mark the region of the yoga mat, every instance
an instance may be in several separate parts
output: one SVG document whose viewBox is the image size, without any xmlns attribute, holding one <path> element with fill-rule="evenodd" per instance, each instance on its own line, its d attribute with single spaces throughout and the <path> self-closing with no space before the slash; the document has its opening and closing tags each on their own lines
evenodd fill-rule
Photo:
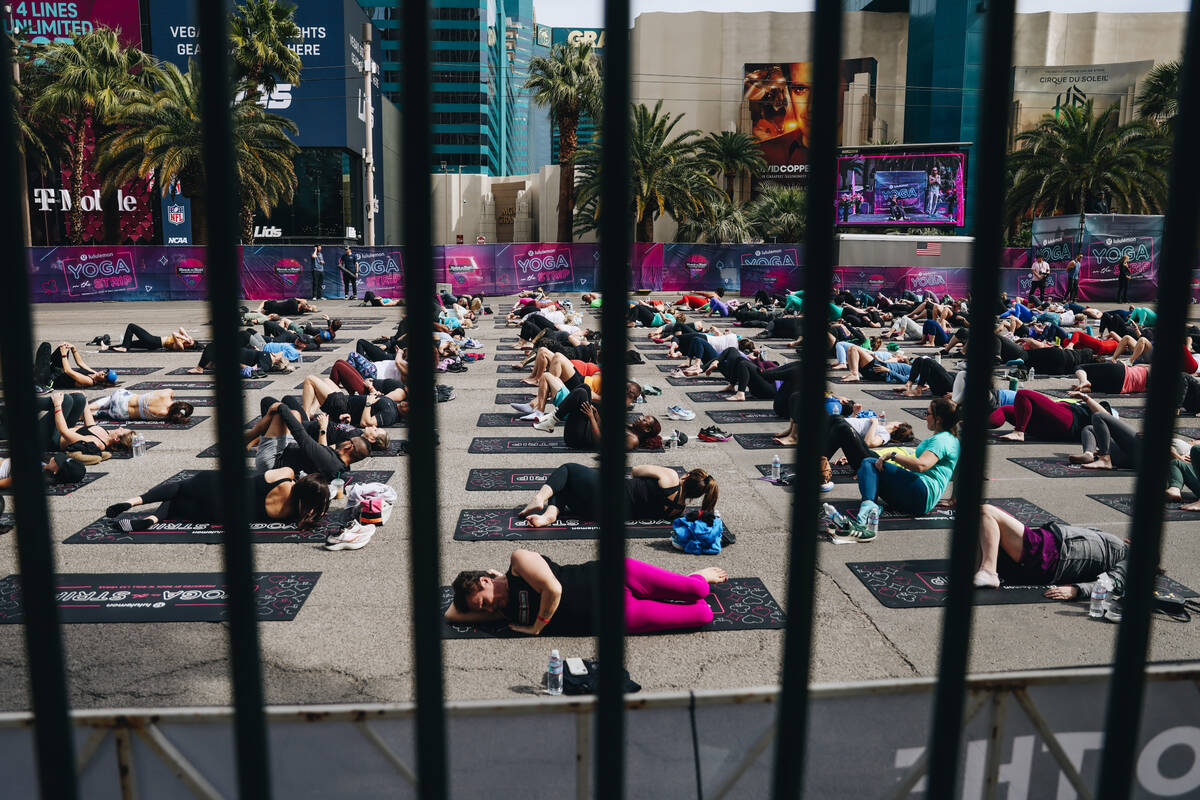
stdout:
<svg viewBox="0 0 1200 800">
<path fill-rule="evenodd" d="M 530 392 L 536 392 L 537 386 L 525 383 L 519 378 L 499 378 L 497 381 L 497 388 L 521 388 L 526 389 Z"/>
<path fill-rule="evenodd" d="M 123 427 L 132 430 L 188 430 L 195 427 L 210 417 L 202 415 L 193 415 L 182 423 L 173 423 L 163 419 L 137 420 L 131 420 L 120 422 L 105 420 L 100 423 L 103 427 L 112 428 Z"/>
<path fill-rule="evenodd" d="M 501 352 L 493 355 L 491 360 L 505 362 L 522 362 L 528 357 L 527 354 L 511 351 L 509 352 Z"/>
<path fill-rule="evenodd" d="M 528 403 L 533 400 L 536 394 L 536 387 L 529 387 L 529 393 L 496 393 L 494 403 L 500 405 L 505 405 L 513 403 Z"/>
<path fill-rule="evenodd" d="M 927 394 L 920 398 L 905 397 L 905 395 L 893 392 L 889 389 L 862 389 L 864 393 L 877 399 L 886 400 L 903 400 L 910 401 L 923 399 L 928 400 L 932 400 L 933 396 Z M 897 384 L 898 387 L 903 384 Z"/>
<path fill-rule="evenodd" d="M 94 482 L 109 473 L 103 472 L 96 472 L 88 471 L 83 480 L 77 483 L 63 484 L 59 484 L 47 482 L 45 486 L 47 496 L 64 496 L 72 493 L 82 487 Z M 0 490 L 0 494 L 13 495 L 13 487 L 8 489 Z"/>
<path fill-rule="evenodd" d="M 1133 516 L 1134 494 L 1088 494 L 1087 496 L 1128 516 Z M 1179 511 L 1180 502 L 1167 501 L 1165 505 L 1164 516 L 1165 521 L 1193 521 L 1200 520 L 1200 512 L 1194 511 Z"/>
<path fill-rule="evenodd" d="M 1037 457 L 1021 458 L 1011 457 L 1007 459 L 1046 478 L 1088 478 L 1111 477 L 1132 477 L 1137 475 L 1136 470 L 1126 469 L 1097 470 L 1091 469 L 1084 469 L 1079 465 L 1072 464 L 1064 457 Z"/>
<path fill-rule="evenodd" d="M 1139 393 L 1103 393 L 1094 391 L 1089 393 L 1093 398 L 1100 399 L 1114 399 L 1118 398 L 1141 399 L 1145 399 L 1147 395 L 1143 392 Z M 1068 396 L 1069 389 L 1055 388 L 1050 388 L 1046 389 L 1038 389 L 1039 392 L 1053 397 L 1064 398 Z"/>
<path fill-rule="evenodd" d="M 856 483 L 856 472 L 849 464 L 831 465 L 833 476 L 833 483 L 838 484 L 851 484 Z M 781 477 L 787 478 L 794 475 L 794 465 L 790 463 L 781 463 Z M 770 476 L 772 464 L 759 464 L 755 466 L 762 476 Z"/>
<path fill-rule="evenodd" d="M 667 377 L 666 380 L 669 385 L 678 387 L 728 385 L 728 383 L 723 377 L 706 376 L 693 378 Z"/>
<path fill-rule="evenodd" d="M 495 454 L 549 452 L 553 453 L 580 452 L 567 447 L 561 435 L 557 433 L 534 438 L 510 437 L 479 437 L 472 439 L 467 452 L 473 454 Z"/>
<path fill-rule="evenodd" d="M 59 573 L 54 575 L 56 599 L 61 623 L 199 622 L 217 622 L 226 619 L 224 573 L 114 573 L 97 574 Z M 321 572 L 254 573 L 256 618 L 261 621 L 290 621 L 295 618 L 319 579 Z M 0 623 L 16 624 L 24 622 L 20 576 L 11 575 L 0 580 Z"/>
<path fill-rule="evenodd" d="M 716 424 L 734 424 L 770 422 L 774 423 L 781 422 L 780 418 L 775 414 L 773 409 L 748 408 L 744 409 L 708 411 L 703 412 Z"/>
<path fill-rule="evenodd" d="M 914 516 L 884 507 L 880 520 L 880 531 L 949 529 L 953 526 L 954 508 L 938 506 L 927 514 Z M 987 502 L 1004 510 L 1031 526 L 1042 525 L 1049 521 L 1066 522 L 1053 514 L 1022 498 L 988 498 Z M 828 502 L 843 514 L 856 516 L 861 500 L 829 500 Z"/>
<path fill-rule="evenodd" d="M 644 359 L 658 361 L 676 361 L 681 365 L 686 363 L 688 359 L 681 357 L 673 357 L 665 352 L 655 352 L 651 353 L 643 353 Z M 641 347 L 641 345 L 636 346 Z"/>
<path fill-rule="evenodd" d="M 766 433 L 735 433 L 733 438 L 742 448 L 755 450 L 768 449 L 783 449 L 792 450 L 795 446 L 780 445 L 772 440 L 774 434 Z"/>
<path fill-rule="evenodd" d="M 213 381 L 195 380 L 188 381 L 182 380 L 163 380 L 161 381 L 145 381 L 126 387 L 131 391 L 146 391 L 162 389 L 187 390 L 210 390 L 216 387 Z M 244 379 L 241 384 L 243 389 L 263 389 L 270 385 L 271 380 L 248 380 Z"/>
<path fill-rule="evenodd" d="M 748 630 L 770 630 L 784 628 L 786 618 L 783 611 L 759 578 L 730 578 L 726 583 L 711 585 L 711 592 L 706 599 L 715 614 L 712 623 L 698 628 L 676 631 L 663 631 L 657 633 L 679 633 Z M 442 639 L 512 638 L 523 637 L 512 631 L 505 622 L 478 623 L 473 625 L 452 625 L 447 622 L 443 624 Z M 454 595 L 452 587 L 442 586 L 442 610 L 448 609 Z"/>
<path fill-rule="evenodd" d="M 949 559 L 921 559 L 877 562 L 850 562 L 845 564 L 851 571 L 886 608 L 908 608 L 939 607 L 945 605 L 949 584 Z M 971 594 L 974 605 L 990 605 L 1052 603 L 1062 602 L 1044 597 L 1043 593 L 1050 585 L 1002 584 L 999 589 L 977 589 Z M 1197 592 L 1167 577 L 1170 587 L 1184 597 L 1197 597 Z"/>
<path fill-rule="evenodd" d="M 216 407 L 216 401 L 214 397 L 210 396 L 175 396 L 174 400 L 181 401 L 185 401 L 198 408 L 203 407 Z"/>
<path fill-rule="evenodd" d="M 554 466 L 526 469 L 496 468 L 492 469 L 476 468 L 469 471 L 466 487 L 466 491 L 533 491 L 540 487 L 554 470 Z M 669 467 L 681 475 L 686 471 L 679 466 Z M 631 472 L 631 468 L 625 468 L 627 477 Z"/>
<path fill-rule="evenodd" d="M 686 396 L 694 402 L 701 402 L 705 403 L 716 402 L 731 402 L 728 398 L 734 393 L 724 393 L 708 391 L 686 392 Z M 748 396 L 746 401 L 733 401 L 741 403 L 770 403 L 771 399 L 762 399 Z"/>
<path fill-rule="evenodd" d="M 484 413 L 479 415 L 475 427 L 487 428 L 502 427 L 520 427 L 529 428 L 534 424 L 535 420 L 523 420 L 519 418 L 525 415 L 515 411 L 511 413 Z M 642 415 L 638 413 L 628 413 L 626 422 L 631 422 Z"/>
<path fill-rule="evenodd" d="M 127 532 L 120 529 L 115 519 L 100 518 L 64 540 L 64 544 L 136 544 L 219 543 L 223 542 L 223 526 L 214 522 L 191 522 L 164 520 L 146 531 Z M 323 544 L 327 536 L 336 532 L 349 520 L 341 501 L 335 500 L 329 512 L 314 529 L 301 530 L 292 521 L 278 521 L 250 524 L 251 540 L 256 543 L 310 543 Z M 346 477 L 347 485 L 357 482 L 388 482 L 395 473 L 390 470 L 359 470 Z M 146 506 L 125 514 L 119 518 L 136 519 L 153 513 L 155 506 Z M 180 482 L 194 474 L 195 470 L 183 470 L 162 483 Z"/>
<path fill-rule="evenodd" d="M 464 541 L 495 541 L 580 539 L 596 539 L 599 535 L 599 523 L 570 517 L 561 518 L 551 525 L 539 528 L 533 527 L 518 516 L 519 509 L 464 509 L 460 513 L 454 532 L 454 539 Z M 627 538 L 640 538 L 669 537 L 671 533 L 671 519 L 650 519 L 646 520 L 629 520 L 625 522 Z"/>
<path fill-rule="evenodd" d="M 124 460 L 133 458 L 131 451 L 127 450 L 119 449 L 112 452 L 110 460 Z M 161 443 L 154 441 L 148 441 L 145 443 L 147 451 Z M 9 451 L 7 447 L 0 447 L 0 457 L 8 457 Z M 48 460 L 52 453 L 47 453 L 43 456 L 43 460 Z"/>
<path fill-rule="evenodd" d="M 111 368 L 117 370 L 118 376 L 125 375 L 149 375 L 165 368 L 162 366 L 141 366 L 137 367 L 125 366 L 121 366 L 109 367 L 106 366 L 102 367 L 94 367 L 98 370 L 105 370 Z M 128 355 L 124 353 L 120 355 Z"/>
</svg>

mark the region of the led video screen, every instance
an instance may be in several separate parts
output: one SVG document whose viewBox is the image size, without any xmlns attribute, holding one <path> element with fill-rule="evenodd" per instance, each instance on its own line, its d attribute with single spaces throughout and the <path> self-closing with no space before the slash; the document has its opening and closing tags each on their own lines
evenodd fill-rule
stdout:
<svg viewBox="0 0 1200 800">
<path fill-rule="evenodd" d="M 839 226 L 963 226 L 967 163 L 966 151 L 932 152 L 894 151 L 875 151 L 841 155 L 838 160 L 837 221 Z"/>
</svg>

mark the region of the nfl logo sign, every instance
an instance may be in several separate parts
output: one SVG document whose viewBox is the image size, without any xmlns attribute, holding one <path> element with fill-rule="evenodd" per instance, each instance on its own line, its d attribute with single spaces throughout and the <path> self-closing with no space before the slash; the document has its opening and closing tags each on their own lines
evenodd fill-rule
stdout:
<svg viewBox="0 0 1200 800">
<path fill-rule="evenodd" d="M 184 221 L 184 207 L 181 205 L 172 205 L 167 208 L 167 214 L 168 222 L 173 225 L 181 225 Z"/>
</svg>

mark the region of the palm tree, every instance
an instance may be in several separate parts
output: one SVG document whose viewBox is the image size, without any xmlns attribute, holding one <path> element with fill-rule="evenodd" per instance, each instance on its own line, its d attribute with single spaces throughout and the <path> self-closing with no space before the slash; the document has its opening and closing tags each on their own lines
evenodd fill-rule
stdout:
<svg viewBox="0 0 1200 800">
<path fill-rule="evenodd" d="M 60 137 L 68 142 L 71 176 L 70 242 L 81 245 L 83 232 L 83 179 L 88 146 L 88 128 L 89 122 L 97 139 L 103 136 L 103 123 L 115 116 L 147 86 L 158 72 L 156 62 L 140 50 L 122 46 L 115 31 L 107 28 L 97 28 L 68 41 L 58 41 L 42 47 L 34 54 L 47 79 L 30 106 L 30 116 L 48 128 L 55 129 Z M 119 183 L 109 189 L 114 193 Z"/>
<path fill-rule="evenodd" d="M 712 165 L 702 157 L 698 130 L 674 132 L 683 115 L 660 114 L 662 103 L 661 99 L 652 111 L 642 104 L 634 105 L 629 155 L 632 171 L 632 209 L 636 226 L 636 242 L 652 242 L 654 221 L 665 213 L 678 220 L 689 220 L 712 216 L 712 208 L 724 196 L 710 174 Z M 583 213 L 576 227 L 582 231 L 593 230 L 599 226 L 602 142 L 598 142 L 580 154 L 581 177 L 577 191 L 577 200 Z"/>
<path fill-rule="evenodd" d="M 747 212 L 747 206 L 723 197 L 717 199 L 710 209 L 711 215 L 688 219 L 680 220 L 675 241 L 686 242 L 700 242 L 717 244 L 732 243 L 747 243 L 759 238 Z"/>
<path fill-rule="evenodd" d="M 300 78 L 301 58 L 287 45 L 300 39 L 302 33 L 294 20 L 294 7 L 283 5 L 275 0 L 248 0 L 234 9 L 230 17 L 230 36 L 233 59 L 237 75 L 245 91 L 245 101 L 256 103 L 261 92 L 265 90 L 269 95 L 278 83 L 297 84 Z"/>
<path fill-rule="evenodd" d="M 539 106 L 548 106 L 559 131 L 559 164 L 560 168 L 557 231 L 557 242 L 571 242 L 574 211 L 575 163 L 578 147 L 577 131 L 581 113 L 587 112 L 598 124 L 602 110 L 602 84 L 598 65 L 590 44 L 567 44 L 554 45 L 549 57 L 538 57 L 531 60 L 529 67 L 529 77 L 521 88 L 533 91 L 532 101 Z"/>
<path fill-rule="evenodd" d="M 748 216 L 758 232 L 764 239 L 771 239 L 777 242 L 801 242 L 805 240 L 807 216 L 807 190 L 775 184 L 766 184 L 759 196 L 749 207 Z"/>
<path fill-rule="evenodd" d="M 718 167 L 725 181 L 725 192 L 732 201 L 735 180 L 745 172 L 754 177 L 766 169 L 767 163 L 755 138 L 748 133 L 721 132 L 708 134 L 701 142 L 701 151 L 706 159 Z"/>
<path fill-rule="evenodd" d="M 1147 76 L 1136 99 L 1139 109 L 1139 117 L 1154 121 L 1172 133 L 1178 108 L 1180 62 L 1176 60 L 1156 65 Z"/>
<path fill-rule="evenodd" d="M 1165 167 L 1170 148 L 1168 140 L 1153 123 L 1141 119 L 1117 126 L 1118 104 L 1113 104 L 1095 116 L 1091 100 L 1086 105 L 1062 109 L 1057 117 L 1047 115 L 1032 129 L 1018 134 L 1016 148 L 1010 158 L 1013 178 L 1008 198 L 1009 228 L 1028 216 L 1081 213 L 1103 192 L 1110 195 L 1113 213 L 1152 214 L 1161 211 L 1167 190 Z"/>
<path fill-rule="evenodd" d="M 144 91 L 119 114 L 121 125 L 102 139 L 102 153 L 98 165 L 108 185 L 118 186 L 155 168 L 160 183 L 166 187 L 177 179 L 188 189 L 193 202 L 195 239 L 200 244 L 207 240 L 207 194 L 201 123 L 199 76 L 192 63 L 185 75 L 174 64 L 164 64 L 159 85 L 154 92 Z M 275 204 L 291 202 L 296 182 L 293 160 L 300 150 L 288 136 L 298 131 L 293 122 L 266 112 L 253 103 L 238 103 L 233 106 L 232 134 L 239 182 L 244 244 L 253 242 L 253 213 L 256 208 L 268 213 Z"/>
</svg>

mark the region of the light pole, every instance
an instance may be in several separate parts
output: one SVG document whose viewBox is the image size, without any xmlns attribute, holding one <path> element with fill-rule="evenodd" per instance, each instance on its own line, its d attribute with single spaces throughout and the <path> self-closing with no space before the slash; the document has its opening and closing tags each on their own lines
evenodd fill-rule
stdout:
<svg viewBox="0 0 1200 800">
<path fill-rule="evenodd" d="M 373 247 L 375 243 L 375 207 L 374 180 L 373 135 L 372 79 L 374 67 L 371 51 L 372 35 L 372 23 L 368 22 L 362 24 L 362 38 L 363 54 L 362 67 L 364 87 L 365 113 L 364 117 L 366 133 L 364 155 L 364 164 L 366 187 L 364 194 L 365 202 L 365 233 L 364 242 L 366 247 Z"/>
</svg>

